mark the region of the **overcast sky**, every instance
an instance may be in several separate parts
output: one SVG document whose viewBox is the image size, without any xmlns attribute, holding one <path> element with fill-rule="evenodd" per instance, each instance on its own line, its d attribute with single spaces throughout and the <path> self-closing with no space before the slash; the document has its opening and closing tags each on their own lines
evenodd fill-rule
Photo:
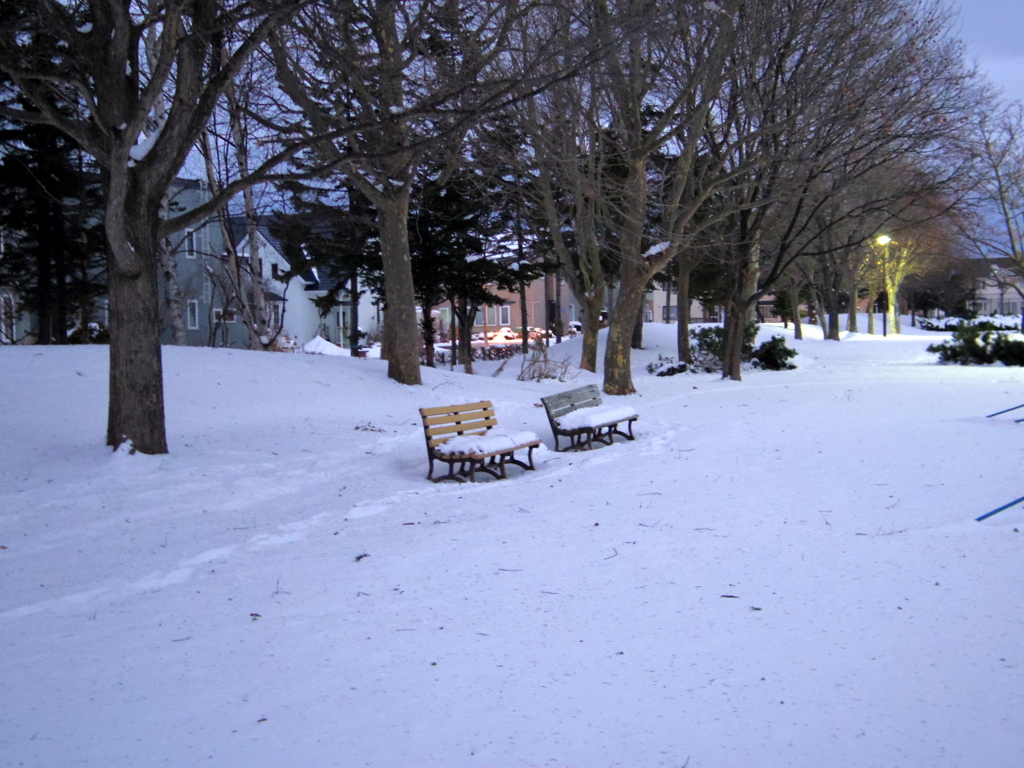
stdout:
<svg viewBox="0 0 1024 768">
<path fill-rule="evenodd" d="M 959 34 L 967 46 L 968 59 L 975 61 L 995 85 L 1003 90 L 1008 100 L 1024 101 L 1024 0 L 951 0 L 951 5 L 959 11 Z"/>
</svg>

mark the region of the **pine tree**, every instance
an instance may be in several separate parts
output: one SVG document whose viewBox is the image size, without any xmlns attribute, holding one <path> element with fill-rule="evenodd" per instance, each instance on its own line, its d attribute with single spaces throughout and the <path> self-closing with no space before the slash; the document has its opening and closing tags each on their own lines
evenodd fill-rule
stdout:
<svg viewBox="0 0 1024 768">
<path fill-rule="evenodd" d="M 13 288 L 19 299 L 18 311 L 34 315 L 37 344 L 62 344 L 90 339 L 89 323 L 94 318 L 99 298 L 105 294 L 105 254 L 99 174 L 89 165 L 77 144 L 50 126 L 27 125 L 4 130 L 0 137 L 6 149 L 0 162 L 0 185 L 6 192 L 0 199 L 0 228 L 4 233 L 4 249 L 0 264 L 0 285 Z"/>
</svg>

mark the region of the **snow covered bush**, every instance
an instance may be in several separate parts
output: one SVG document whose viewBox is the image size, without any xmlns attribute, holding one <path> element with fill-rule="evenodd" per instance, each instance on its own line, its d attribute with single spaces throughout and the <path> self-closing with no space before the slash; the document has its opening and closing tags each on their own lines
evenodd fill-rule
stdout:
<svg viewBox="0 0 1024 768">
<path fill-rule="evenodd" d="M 752 354 L 753 361 L 755 366 L 769 370 L 791 370 L 797 367 L 788 361 L 797 355 L 797 351 L 790 348 L 786 345 L 784 337 L 780 335 L 775 335 L 768 341 L 762 343 Z"/>
<path fill-rule="evenodd" d="M 721 371 L 724 348 L 724 329 L 720 326 L 708 326 L 689 331 L 692 339 L 690 351 L 692 363 L 676 362 L 674 358 L 658 355 L 658 361 L 647 364 L 646 369 L 650 374 L 662 377 L 675 375 L 689 371 L 710 373 Z M 783 336 L 778 335 L 763 343 L 755 350 L 753 344 L 758 331 L 758 325 L 750 322 L 745 329 L 742 352 L 742 360 L 746 363 L 752 362 L 755 367 L 771 370 L 786 370 L 796 368 L 788 360 L 798 354 L 795 350 L 787 347 Z"/>
<path fill-rule="evenodd" d="M 1024 340 L 1013 339 L 1007 334 L 990 329 L 986 330 L 974 324 L 970 325 L 965 324 L 954 330 L 952 339 L 941 344 L 930 345 L 926 350 L 939 355 L 939 362 L 943 364 L 977 365 L 992 364 L 998 362 L 1012 366 L 1024 366 Z"/>
<path fill-rule="evenodd" d="M 685 362 L 677 363 L 674 358 L 663 356 L 659 354 L 658 361 L 647 364 L 646 369 L 650 374 L 661 377 L 670 376 L 685 372 L 689 369 Z"/>
<path fill-rule="evenodd" d="M 710 373 L 721 371 L 725 345 L 725 330 L 723 326 L 716 325 L 703 327 L 689 331 L 693 341 L 691 345 L 691 369 Z M 754 323 L 748 323 L 744 330 L 741 358 L 742 362 L 750 362 L 754 352 L 753 344 L 758 331 L 758 325 Z"/>
<path fill-rule="evenodd" d="M 1008 331 L 1020 330 L 1020 317 L 1008 315 L 993 315 L 991 316 L 981 316 L 974 318 L 949 317 L 939 318 L 918 318 L 918 324 L 923 330 L 952 332 L 964 325 L 974 326 L 981 330 Z"/>
</svg>

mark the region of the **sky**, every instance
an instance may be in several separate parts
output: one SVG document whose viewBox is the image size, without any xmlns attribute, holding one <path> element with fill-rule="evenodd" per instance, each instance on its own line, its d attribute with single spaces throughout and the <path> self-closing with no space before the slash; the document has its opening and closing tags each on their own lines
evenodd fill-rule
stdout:
<svg viewBox="0 0 1024 768">
<path fill-rule="evenodd" d="M 959 10 L 958 34 L 966 44 L 969 60 L 975 61 L 997 87 L 1001 89 L 1008 100 L 1024 101 L 1024 4 L 1019 0 L 954 0 L 953 7 Z"/>
</svg>

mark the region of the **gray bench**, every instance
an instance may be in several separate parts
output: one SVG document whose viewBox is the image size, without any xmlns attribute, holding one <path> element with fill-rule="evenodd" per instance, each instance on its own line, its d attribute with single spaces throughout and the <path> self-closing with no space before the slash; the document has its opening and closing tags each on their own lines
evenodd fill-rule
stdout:
<svg viewBox="0 0 1024 768">
<path fill-rule="evenodd" d="M 628 440 L 634 440 L 633 423 L 639 416 L 630 406 L 604 406 L 597 386 L 592 384 L 582 387 L 541 398 L 555 438 L 555 451 L 559 450 L 559 437 L 569 438 L 569 446 L 563 450 L 591 450 L 596 442 L 611 446 L 616 434 Z M 623 423 L 628 431 L 619 428 Z"/>
</svg>

